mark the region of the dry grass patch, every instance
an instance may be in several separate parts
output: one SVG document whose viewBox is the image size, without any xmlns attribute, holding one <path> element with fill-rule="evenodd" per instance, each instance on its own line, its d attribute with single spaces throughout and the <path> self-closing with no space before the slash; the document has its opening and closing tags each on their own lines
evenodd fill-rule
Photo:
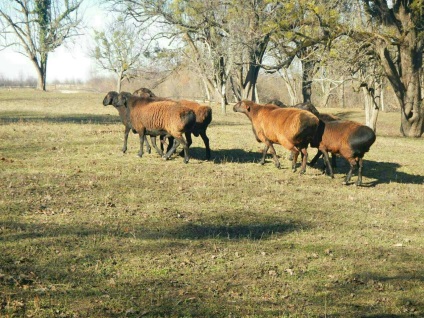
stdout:
<svg viewBox="0 0 424 318">
<path fill-rule="evenodd" d="M 320 169 L 308 168 L 305 175 L 291 172 L 287 151 L 277 146 L 283 169 L 276 169 L 270 158 L 263 167 L 258 164 L 263 146 L 255 142 L 248 119 L 229 110 L 226 116 L 220 114 L 219 106 L 214 107 L 214 118 L 209 131 L 213 159 L 205 162 L 201 138 L 194 138 L 189 162 L 186 166 L 178 156 L 166 162 L 154 152 L 138 159 L 138 137 L 130 135 L 127 154 L 121 154 L 124 126 L 119 122 L 115 108 L 102 106 L 103 94 L 68 94 L 0 91 L 0 254 L 0 316 L 17 317 L 277 317 L 418 317 L 424 315 L 423 293 L 424 223 L 422 198 L 424 174 L 422 154 L 424 150 L 422 139 L 406 139 L 397 137 L 398 115 L 380 113 L 377 141 L 364 159 L 364 187 L 340 185 L 349 167 L 340 160 L 334 180 L 322 175 Z M 362 120 L 362 111 L 337 109 L 333 111 L 355 120 Z"/>
</svg>

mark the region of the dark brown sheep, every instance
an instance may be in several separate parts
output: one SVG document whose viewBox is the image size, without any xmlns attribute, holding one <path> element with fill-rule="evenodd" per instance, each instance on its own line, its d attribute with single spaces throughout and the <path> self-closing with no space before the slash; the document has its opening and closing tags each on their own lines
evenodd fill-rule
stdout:
<svg viewBox="0 0 424 318">
<path fill-rule="evenodd" d="M 282 108 L 285 108 L 290 107 L 305 110 L 310 112 L 317 116 L 319 113 L 319 112 L 314 105 L 310 102 L 299 103 L 295 105 L 291 106 L 288 106 L 282 102 L 277 99 L 273 99 L 269 101 L 268 104 L 272 104 Z"/>
<path fill-rule="evenodd" d="M 119 116 L 121 120 L 125 127 L 124 136 L 124 144 L 122 150 L 123 153 L 126 153 L 127 149 L 127 145 L 128 137 L 131 127 L 130 122 L 129 124 L 127 113 L 126 115 L 127 109 L 123 106 L 117 106 L 116 104 L 116 100 L 118 96 L 118 92 L 114 91 L 109 91 L 103 100 L 103 105 L 105 106 L 112 105 L 118 110 Z M 151 152 L 151 148 L 149 143 L 147 141 L 146 144 L 146 150 L 149 154 Z"/>
<path fill-rule="evenodd" d="M 206 134 L 207 129 L 212 120 L 212 111 L 211 107 L 202 105 L 196 102 L 187 100 L 180 100 L 180 104 L 193 110 L 196 116 L 196 122 L 193 128 L 190 132 L 186 132 L 185 135 L 187 140 L 188 148 L 192 144 L 192 140 L 191 135 L 192 133 L 196 138 L 200 135 L 205 145 L 206 156 L 206 160 L 209 160 L 211 156 L 211 152 L 209 143 L 209 139 Z"/>
<path fill-rule="evenodd" d="M 158 101 L 153 98 L 132 96 L 134 95 L 124 92 L 118 95 L 117 102 L 118 106 L 124 105 L 127 109 L 127 116 L 132 129 L 136 131 L 140 137 L 140 149 L 139 156 L 142 157 L 143 153 L 143 146 L 145 134 L 156 136 L 163 135 L 174 137 L 174 143 L 172 148 L 165 154 L 164 158 L 168 160 L 180 143 L 184 149 L 184 162 L 188 163 L 189 159 L 187 143 L 183 136 L 184 132 L 191 131 L 195 124 L 196 118 L 194 112 L 190 109 L 174 101 L 164 100 Z M 155 148 L 159 153 L 159 150 L 154 143 Z"/>
<path fill-rule="evenodd" d="M 302 153 L 303 157 L 301 168 L 301 173 L 305 173 L 308 153 L 307 152 L 307 147 L 312 140 L 316 132 L 319 121 L 317 117 L 309 112 L 303 110 L 292 108 L 282 108 L 272 105 L 260 105 L 250 101 L 241 101 L 236 104 L 232 110 L 243 113 L 251 120 L 254 133 L 258 141 L 265 143 L 262 160 L 259 163 L 264 164 L 267 151 L 271 149 L 275 165 L 278 169 L 280 166 L 273 144 L 277 143 L 289 150 L 294 152 L 292 167 L 293 171 L 296 171 L 296 163 L 299 152 Z"/>
<path fill-rule="evenodd" d="M 314 139 L 311 143 L 311 147 L 316 147 L 323 153 L 325 162 L 332 178 L 334 177 L 332 169 L 329 161 L 328 152 L 334 154 L 338 154 L 347 160 L 351 166 L 343 184 L 348 184 L 351 178 L 354 166 L 358 166 L 358 179 L 355 185 L 362 185 L 363 155 L 370 150 L 371 145 L 375 142 L 376 138 L 374 131 L 370 128 L 364 125 L 351 121 L 329 121 L 325 122 L 320 119 L 319 127 Z"/>
<path fill-rule="evenodd" d="M 207 106 L 203 106 L 196 102 L 188 100 L 182 100 L 178 101 L 180 104 L 193 110 L 196 116 L 196 123 L 193 128 L 192 132 L 186 132 L 185 135 L 187 142 L 189 148 L 192 143 L 191 133 L 196 137 L 200 136 L 205 144 L 206 160 L 209 160 L 211 156 L 210 146 L 209 143 L 209 139 L 206 134 L 207 129 L 212 120 L 212 111 L 211 107 Z M 144 97 L 150 97 L 154 98 L 158 100 L 171 100 L 166 98 L 161 97 L 157 97 L 152 91 L 146 88 L 140 88 L 133 93 L 133 95 Z M 171 145 L 172 140 L 168 141 Z M 163 138 L 163 136 L 160 137 Z"/>
<path fill-rule="evenodd" d="M 340 120 L 340 118 L 331 114 L 321 113 L 320 112 L 317 116 L 318 118 L 324 122 L 339 120 Z M 323 154 L 319 149 L 316 154 L 309 164 L 312 168 L 313 167 L 317 161 Z M 336 168 L 337 164 L 336 163 L 336 155 L 332 154 L 331 159 L 331 164 L 333 168 Z"/>
<path fill-rule="evenodd" d="M 142 88 L 139 89 L 133 92 L 133 95 L 140 97 L 156 97 L 156 96 L 150 89 L 142 87 Z"/>
</svg>

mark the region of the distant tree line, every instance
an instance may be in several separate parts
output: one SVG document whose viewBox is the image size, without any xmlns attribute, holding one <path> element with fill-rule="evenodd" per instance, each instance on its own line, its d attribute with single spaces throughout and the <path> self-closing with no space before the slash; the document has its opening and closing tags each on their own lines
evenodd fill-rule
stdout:
<svg viewBox="0 0 424 318">
<path fill-rule="evenodd" d="M 148 74 L 151 69 L 161 75 L 156 81 L 153 88 L 186 69 L 197 75 L 202 90 L 209 99 L 219 99 L 224 113 L 230 98 L 236 100 L 249 99 L 255 101 L 261 101 L 260 77 L 267 73 L 280 75 L 293 102 L 308 102 L 314 99 L 319 87 L 326 101 L 331 98 L 332 92 L 350 86 L 354 91 L 362 92 L 367 124 L 375 130 L 378 112 L 383 107 L 384 93 L 389 86 L 401 112 L 400 132 L 405 136 L 418 137 L 424 133 L 424 111 L 422 94 L 424 78 L 423 65 L 424 35 L 424 0 L 251 0 L 102 0 L 116 19 L 105 30 L 94 33 L 92 56 L 99 66 L 116 75 L 117 91 L 121 90 L 122 83 Z M 80 6 L 83 0 L 12 0 L 0 2 L 0 20 L 5 34 L 15 34 L 16 43 L 33 63 L 38 73 L 38 89 L 44 89 L 48 54 L 69 38 L 78 36 L 81 25 Z"/>
</svg>

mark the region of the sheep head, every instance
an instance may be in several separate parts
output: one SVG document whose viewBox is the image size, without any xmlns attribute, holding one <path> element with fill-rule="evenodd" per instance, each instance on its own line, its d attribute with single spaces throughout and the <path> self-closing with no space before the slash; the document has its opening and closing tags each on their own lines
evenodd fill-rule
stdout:
<svg viewBox="0 0 424 318">
<path fill-rule="evenodd" d="M 122 92 L 118 94 L 116 98 L 116 102 L 115 106 L 123 106 L 127 107 L 127 102 L 130 96 L 131 98 L 132 94 L 128 92 Z"/>
<path fill-rule="evenodd" d="M 109 91 L 105 97 L 104 97 L 103 101 L 103 105 L 105 106 L 112 105 L 116 106 L 115 104 L 118 93 L 115 91 Z"/>
<path fill-rule="evenodd" d="M 247 114 L 250 110 L 250 103 L 252 102 L 246 101 L 240 101 L 234 105 L 233 110 L 235 112 L 239 112 Z"/>
</svg>

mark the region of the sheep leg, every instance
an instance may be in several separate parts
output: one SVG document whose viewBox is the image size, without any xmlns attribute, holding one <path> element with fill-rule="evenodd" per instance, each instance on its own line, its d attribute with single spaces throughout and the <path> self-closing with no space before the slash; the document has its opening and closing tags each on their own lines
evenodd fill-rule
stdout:
<svg viewBox="0 0 424 318">
<path fill-rule="evenodd" d="M 200 132 L 200 135 L 205 145 L 206 153 L 206 160 L 210 160 L 211 154 L 209 143 L 209 139 L 206 134 L 205 130 L 204 132 Z"/>
<path fill-rule="evenodd" d="M 183 145 L 184 149 L 184 163 L 188 163 L 189 159 L 188 151 L 188 147 L 186 142 L 182 136 L 179 138 L 176 137 L 174 140 L 173 146 L 170 150 L 165 156 L 165 158 L 167 161 L 170 157 L 175 151 L 177 147 L 181 144 Z"/>
<path fill-rule="evenodd" d="M 293 157 L 292 162 L 292 171 L 295 172 L 296 172 L 297 168 L 296 167 L 297 160 L 299 153 L 300 152 L 296 149 L 294 150 L 292 150 Z"/>
<path fill-rule="evenodd" d="M 131 129 L 131 127 L 127 127 L 126 125 L 124 135 L 124 144 L 122 150 L 123 153 L 126 153 L 127 149 L 127 146 L 128 136 Z"/>
<path fill-rule="evenodd" d="M 356 183 L 357 186 L 361 186 L 362 184 L 362 173 L 363 163 L 363 159 L 361 158 L 359 158 L 357 165 L 358 163 L 358 179 Z"/>
<path fill-rule="evenodd" d="M 259 163 L 262 165 L 264 165 L 265 161 L 266 154 L 269 148 L 269 147 L 266 143 L 263 151 L 263 155 L 262 158 Z"/>
<path fill-rule="evenodd" d="M 146 149 L 147 153 L 149 153 L 150 155 L 151 151 L 151 147 L 149 143 L 146 135 L 144 136 L 145 140 L 144 140 L 146 144 Z"/>
<path fill-rule="evenodd" d="M 178 147 L 180 143 L 178 139 L 176 137 L 173 142 L 173 145 L 169 151 L 163 156 L 166 160 L 170 159 L 171 155 L 175 152 L 176 148 Z"/>
<path fill-rule="evenodd" d="M 163 155 L 163 151 L 157 146 L 156 141 L 156 136 L 151 136 L 151 141 L 153 146 L 156 150 L 158 154 L 162 157 Z"/>
<path fill-rule="evenodd" d="M 145 136 L 145 132 L 146 131 L 142 130 L 139 132 L 140 148 L 138 155 L 141 158 L 143 155 L 143 151 Z"/>
<path fill-rule="evenodd" d="M 170 136 L 168 138 L 168 143 L 167 152 L 169 152 L 173 145 L 174 141 L 174 137 Z M 163 139 L 164 141 L 165 144 L 165 137 L 166 139 L 165 135 Z"/>
<path fill-rule="evenodd" d="M 349 160 L 350 168 L 350 169 L 348 173 L 346 176 L 345 181 L 344 180 L 343 184 L 347 185 L 349 182 L 351 178 L 353 171 L 355 165 L 356 167 L 357 162 L 353 159 L 354 160 Z"/>
<path fill-rule="evenodd" d="M 306 172 L 306 168 L 308 155 L 307 148 L 303 148 L 299 151 L 301 151 L 302 161 L 301 169 L 300 173 L 303 174 Z"/>
<path fill-rule="evenodd" d="M 274 163 L 276 168 L 280 168 L 280 163 L 276 154 L 275 148 L 274 148 L 272 143 L 270 143 L 269 149 L 270 147 L 270 152 L 273 156 Z"/>
<path fill-rule="evenodd" d="M 313 167 L 322 154 L 322 153 L 319 149 L 316 154 L 312 160 L 310 161 L 309 166 Z"/>
<path fill-rule="evenodd" d="M 322 152 L 324 157 L 325 166 L 328 170 L 331 177 L 332 178 L 334 178 L 334 176 L 332 168 L 330 163 L 329 156 L 327 151 L 323 150 Z"/>
<path fill-rule="evenodd" d="M 331 157 L 332 161 L 332 167 L 335 168 L 337 167 L 336 158 L 337 156 L 336 155 L 332 153 Z"/>
<path fill-rule="evenodd" d="M 191 133 L 189 132 L 185 132 L 186 140 L 187 142 L 187 146 L 190 147 L 192 143 Z M 179 156 L 180 155 L 181 156 L 185 156 L 184 149 L 180 152 Z"/>
</svg>

